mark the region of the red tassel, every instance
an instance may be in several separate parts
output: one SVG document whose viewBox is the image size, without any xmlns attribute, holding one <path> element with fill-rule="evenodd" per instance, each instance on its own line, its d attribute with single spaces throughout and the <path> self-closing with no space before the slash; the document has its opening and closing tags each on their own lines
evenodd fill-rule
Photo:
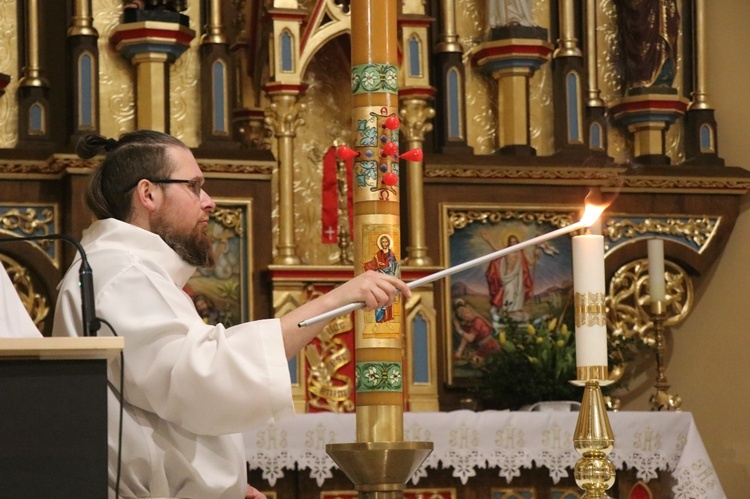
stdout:
<svg viewBox="0 0 750 499">
<path fill-rule="evenodd" d="M 337 147 L 336 153 L 339 158 L 343 160 L 348 160 L 359 155 L 359 152 L 356 151 L 345 145 Z"/>
<path fill-rule="evenodd" d="M 416 148 L 401 154 L 400 159 L 417 162 L 421 161 L 423 158 L 423 153 L 420 148 Z"/>
<path fill-rule="evenodd" d="M 322 200 L 321 221 L 322 219 L 322 244 L 334 244 L 338 242 L 338 191 L 336 153 L 335 147 L 331 146 L 324 156 L 323 161 L 322 190 L 321 196 Z"/>
</svg>

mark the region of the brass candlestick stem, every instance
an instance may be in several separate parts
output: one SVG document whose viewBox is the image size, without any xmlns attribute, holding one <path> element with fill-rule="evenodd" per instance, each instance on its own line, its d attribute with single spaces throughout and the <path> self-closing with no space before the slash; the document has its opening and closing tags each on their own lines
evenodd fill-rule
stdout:
<svg viewBox="0 0 750 499">
<path fill-rule="evenodd" d="M 614 448 L 614 439 L 599 381 L 594 378 L 586 381 L 580 410 L 574 436 L 574 446 L 576 450 L 582 457 L 576 463 L 574 470 L 575 481 L 585 491 L 581 499 L 602 499 L 607 498 L 606 491 L 613 486 L 615 479 L 615 466 L 607 457 Z"/>
<path fill-rule="evenodd" d="M 656 359 L 657 373 L 655 385 L 656 391 L 650 398 L 651 410 L 656 411 L 665 410 L 679 412 L 682 401 L 680 395 L 673 395 L 669 393 L 670 384 L 667 382 L 665 361 L 666 355 L 666 347 L 664 335 L 665 323 L 668 318 L 666 313 L 665 302 L 661 301 L 656 301 L 651 304 L 652 321 L 654 329 L 656 353 Z"/>
</svg>

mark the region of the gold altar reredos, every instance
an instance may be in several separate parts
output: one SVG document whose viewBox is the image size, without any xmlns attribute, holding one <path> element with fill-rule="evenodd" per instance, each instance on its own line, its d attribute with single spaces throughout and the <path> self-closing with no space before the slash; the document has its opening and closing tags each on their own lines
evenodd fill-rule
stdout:
<svg viewBox="0 0 750 499">
<path fill-rule="evenodd" d="M 693 288 L 719 257 L 731 233 L 750 180 L 744 169 L 723 164 L 716 141 L 717 129 L 705 76 L 704 0 L 655 0 L 649 3 L 683 14 L 672 35 L 668 81 L 644 88 L 629 75 L 621 8 L 628 0 L 559 0 L 555 13 L 545 0 L 525 1 L 531 15 L 503 23 L 488 9 L 506 0 L 397 1 L 397 104 L 387 109 L 400 117 L 400 151 L 424 149 L 424 161 L 398 161 L 400 217 L 391 233 L 398 234 L 402 276 L 409 281 L 451 264 L 450 241 L 468 220 L 476 224 L 529 224 L 555 217 L 577 218 L 589 187 L 619 194 L 603 219 L 609 289 L 610 332 L 628 339 L 634 334 L 653 344 L 653 325 L 647 310 L 646 238 L 663 236 L 668 264 L 668 327 L 691 312 Z M 90 220 L 79 199 L 94 161 L 80 161 L 70 154 L 76 138 L 91 131 L 112 137 L 147 123 L 160 123 L 192 148 L 207 176 L 211 193 L 223 199 L 252 199 L 252 257 L 244 283 L 251 283 L 252 304 L 242 305 L 258 318 L 281 313 L 351 276 L 363 257 L 352 252 L 343 180 L 330 191 L 339 208 L 338 243 L 323 243 L 323 161 L 332 146 L 354 144 L 350 5 L 359 0 L 188 0 L 182 12 L 127 13 L 120 0 L 78 0 L 39 8 L 40 0 L 0 1 L 0 187 L 7 210 L 18 210 L 31 201 L 51 206 L 59 229 L 77 236 Z M 404 398 L 408 411 L 458 408 L 467 387 L 454 378 L 451 291 L 445 282 L 420 288 L 400 310 L 405 344 Z M 295 397 L 298 409 L 353 410 L 342 398 L 349 385 L 318 386 L 321 399 L 310 401 L 312 352 L 296 361 Z M 54 303 L 54 284 L 73 254 L 70 248 L 60 248 L 55 265 L 28 260 L 24 251 L 8 250 L 14 265 L 41 274 L 48 304 Z M 319 380 L 339 379 L 338 363 L 321 358 L 313 368 Z M 337 340 L 344 320 L 334 324 L 322 343 Z M 156 1 L 168 11 L 183 2 Z M 20 12 L 26 12 L 24 30 L 16 30 Z M 342 180 L 344 161 L 336 161 L 335 169 Z"/>
</svg>

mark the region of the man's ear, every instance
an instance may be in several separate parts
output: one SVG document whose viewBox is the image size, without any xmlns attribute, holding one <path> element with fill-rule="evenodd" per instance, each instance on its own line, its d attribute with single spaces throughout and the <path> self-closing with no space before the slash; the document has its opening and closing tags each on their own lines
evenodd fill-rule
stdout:
<svg viewBox="0 0 750 499">
<path fill-rule="evenodd" d="M 145 179 L 141 179 L 134 190 L 134 203 L 142 207 L 149 212 L 154 212 L 157 208 L 161 198 L 159 190 L 157 185 Z"/>
</svg>

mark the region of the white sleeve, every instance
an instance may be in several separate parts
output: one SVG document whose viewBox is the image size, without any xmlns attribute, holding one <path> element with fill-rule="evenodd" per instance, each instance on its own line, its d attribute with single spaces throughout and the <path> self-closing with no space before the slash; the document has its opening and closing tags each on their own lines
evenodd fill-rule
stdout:
<svg viewBox="0 0 750 499">
<path fill-rule="evenodd" d="M 205 324 L 196 311 L 191 299 L 165 276 L 137 266 L 129 266 L 97 291 L 96 305 L 97 315 L 111 323 L 117 334 L 125 338 L 125 400 L 195 434 L 216 435 L 242 432 L 257 426 L 271 423 L 278 419 L 294 415 L 289 369 L 285 353 L 279 319 L 272 319 L 243 324 L 226 329 L 221 325 L 213 326 Z"/>
</svg>

